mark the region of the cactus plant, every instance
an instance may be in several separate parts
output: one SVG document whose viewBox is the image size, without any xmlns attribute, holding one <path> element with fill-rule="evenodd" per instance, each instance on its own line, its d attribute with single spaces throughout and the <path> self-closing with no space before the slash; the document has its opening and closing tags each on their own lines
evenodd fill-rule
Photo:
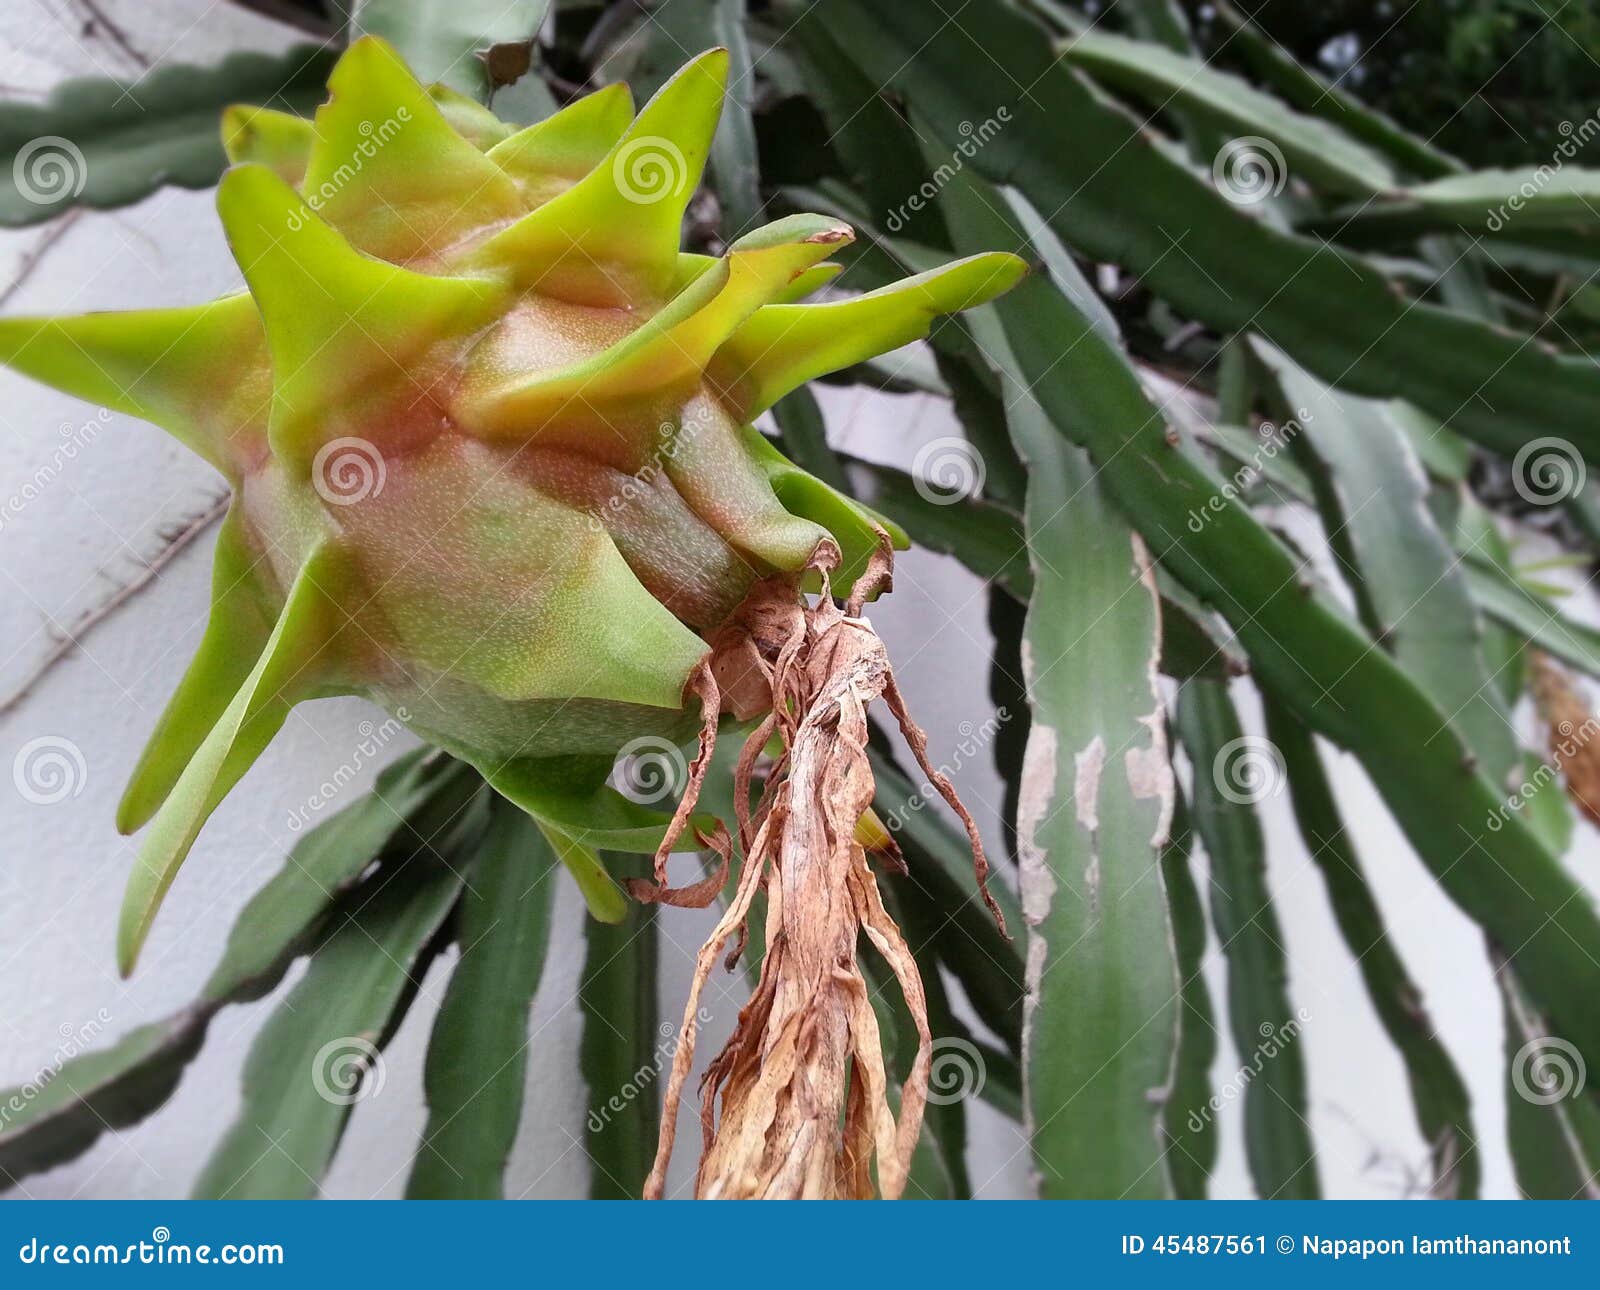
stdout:
<svg viewBox="0 0 1600 1290">
<path fill-rule="evenodd" d="M 560 928 L 547 879 L 571 872 L 591 912 L 576 1006 L 594 1196 L 682 1192 L 672 1150 L 720 960 L 751 986 L 728 1043 L 704 1068 L 698 1195 L 971 1195 L 967 1095 L 1020 1122 L 1044 1196 L 1200 1196 L 1215 1187 L 1220 1124 L 1237 1114 L 1256 1191 L 1309 1197 L 1353 1183 L 1313 1110 L 1332 1065 L 1312 1002 L 1360 989 L 1391 1062 L 1336 1058 L 1409 1099 L 1404 1185 L 1457 1197 L 1492 1187 L 1478 1087 L 1456 1064 L 1469 1035 L 1428 1021 L 1433 974 L 1344 813 L 1349 793 L 1318 740 L 1353 755 L 1463 929 L 1505 1017 L 1506 1140 L 1523 1194 L 1594 1195 L 1600 1124 L 1590 1071 L 1600 1068 L 1600 917 L 1574 858 L 1595 812 L 1585 773 L 1600 636 L 1562 611 L 1560 586 L 1600 534 L 1592 492 L 1600 240 L 1580 196 L 1600 188 L 1579 154 L 1590 125 L 1518 170 L 1475 171 L 1285 53 L 1233 7 L 972 0 L 956 21 L 934 0 L 655 0 L 651 5 L 354 0 L 347 31 L 311 0 L 279 0 L 328 46 L 154 71 L 136 87 L 80 81 L 0 113 L 14 161 L 0 219 L 11 224 L 210 182 L 247 291 L 189 309 L 0 321 L 0 360 L 66 391 L 160 424 L 224 474 L 233 498 L 217 542 L 212 623 L 123 800 L 119 826 L 144 831 L 120 938 L 127 968 L 201 825 L 300 699 L 355 694 L 379 702 L 425 741 L 312 831 L 238 918 L 221 961 L 192 1005 L 84 1056 L 0 1127 L 0 1184 L 58 1163 L 163 1103 L 219 1010 L 272 989 L 309 956 L 245 1062 L 242 1108 L 198 1178 L 200 1196 L 308 1196 L 326 1176 L 350 1109 L 306 1071 L 347 1041 L 358 1094 L 436 955 L 455 947 L 423 1074 L 429 1116 L 405 1190 L 414 1197 L 501 1195 L 522 1109 L 529 1016 Z M 988 621 L 949 605 L 962 637 L 993 651 L 985 721 L 936 768 L 870 620 L 906 541 L 964 564 Z M 812 378 L 947 401 L 959 429 L 911 461 L 859 461 L 839 451 Z M 1320 879 L 1292 889 L 1297 906 L 1323 898 L 1356 969 L 1306 990 L 1302 907 L 1279 911 L 1285 861 Z M 980 831 L 955 794 L 983 759 L 1000 771 L 1006 858 L 990 888 Z M 721 903 L 667 1026 L 656 971 L 688 906 Z M 641 746 L 683 771 L 648 804 L 611 788 Z M 82 183 L 39 193 L 45 145 L 66 139 L 88 164 Z M 1222 1034 L 1257 1071 L 1234 1106 L 1213 1082 Z M 926 782 L 909 775 L 869 713 L 898 723 Z M 1304 847 L 1260 818 L 1280 789 Z M 1201 964 L 1222 958 L 1228 989 L 1213 1001 Z M 1529 565 L 1524 543 L 1571 549 Z"/>
</svg>

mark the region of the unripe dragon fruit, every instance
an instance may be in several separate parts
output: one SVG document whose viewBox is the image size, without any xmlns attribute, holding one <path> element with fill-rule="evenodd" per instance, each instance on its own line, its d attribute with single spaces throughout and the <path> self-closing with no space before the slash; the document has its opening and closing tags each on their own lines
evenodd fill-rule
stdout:
<svg viewBox="0 0 1600 1290">
<path fill-rule="evenodd" d="M 352 44 L 330 77 L 330 99 L 310 121 L 263 109 L 231 108 L 223 122 L 231 166 L 218 187 L 218 212 L 249 291 L 195 307 L 0 322 L 0 361 L 74 395 L 157 423 L 218 469 L 234 491 L 217 543 L 211 618 L 197 656 L 160 721 L 118 809 L 122 832 L 148 827 L 119 931 L 119 961 L 129 971 L 161 899 L 204 822 L 303 699 L 354 693 L 375 699 L 425 739 L 466 761 L 545 826 L 600 917 L 619 917 L 622 896 L 577 837 L 649 853 L 668 835 L 667 820 L 605 787 L 617 750 L 645 734 L 681 741 L 702 725 L 685 691 L 715 636 L 758 584 L 780 576 L 796 588 L 820 549 L 836 550 L 831 589 L 845 594 L 893 526 L 786 461 L 750 423 L 802 382 L 925 336 L 935 316 L 982 303 L 1012 285 L 1024 267 L 1011 255 L 978 255 L 859 297 L 800 304 L 837 271 L 825 258 L 853 236 L 837 219 L 795 215 L 737 238 L 719 258 L 680 251 L 680 227 L 719 116 L 728 58 L 716 49 L 690 62 L 635 117 L 626 88 L 612 85 L 521 131 L 447 90 L 423 88 L 388 45 L 369 36 Z"/>
</svg>

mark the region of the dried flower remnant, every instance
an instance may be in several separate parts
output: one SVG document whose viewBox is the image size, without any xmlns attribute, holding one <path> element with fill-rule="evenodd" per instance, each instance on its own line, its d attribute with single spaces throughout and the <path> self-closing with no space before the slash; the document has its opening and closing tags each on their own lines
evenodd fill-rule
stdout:
<svg viewBox="0 0 1600 1290">
<path fill-rule="evenodd" d="M 976 827 L 946 778 L 928 762 L 924 735 L 905 709 L 883 644 L 861 612 L 865 598 L 887 588 L 893 564 L 886 535 L 843 609 L 830 596 L 829 575 L 840 559 L 831 541 L 820 544 L 807 567 L 821 576 L 821 595 L 809 605 L 792 578 L 770 577 L 757 585 L 715 641 L 707 667 L 696 678 L 705 716 L 700 750 L 674 828 L 683 828 L 715 745 L 720 698 L 739 696 L 729 707 L 766 713 L 742 748 L 735 777 L 738 838 L 743 864 L 733 899 L 698 955 L 668 1089 L 661 1138 L 645 1196 L 660 1198 L 674 1141 L 677 1105 L 692 1064 L 700 993 L 731 941 L 730 967 L 742 950 L 756 892 L 766 889 L 765 955 L 759 979 L 729 1041 L 709 1066 L 702 1084 L 702 1154 L 694 1191 L 701 1198 L 897 1198 L 904 1190 L 927 1096 L 932 1043 L 922 982 L 908 945 L 885 909 L 858 828 L 870 811 L 875 785 L 866 755 L 868 706 L 879 697 L 887 703 L 924 772 L 960 816 L 970 836 L 978 887 L 1003 930 L 1004 922 L 986 887 L 987 863 Z M 857 955 L 863 934 L 897 977 L 916 1030 L 917 1052 L 901 1091 L 898 1119 L 892 1111 L 879 1027 Z M 657 855 L 656 882 L 629 884 L 635 897 L 672 904 L 708 904 L 724 887 L 733 848 L 726 833 L 707 839 L 723 857 L 722 871 L 691 887 L 671 889 L 664 880 L 671 834 Z M 782 744 L 753 810 L 748 809 L 755 764 L 775 734 Z"/>
<path fill-rule="evenodd" d="M 1564 778 L 1569 798 L 1591 822 L 1600 825 L 1600 739 L 1600 723 L 1569 673 L 1544 651 L 1531 650 L 1532 690 L 1538 710 L 1548 728 L 1547 745 L 1552 759 Z"/>
</svg>

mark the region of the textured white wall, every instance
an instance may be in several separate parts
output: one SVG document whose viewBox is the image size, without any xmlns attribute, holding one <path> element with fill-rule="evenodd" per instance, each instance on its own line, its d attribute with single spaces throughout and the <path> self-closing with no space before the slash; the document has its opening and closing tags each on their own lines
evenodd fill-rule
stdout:
<svg viewBox="0 0 1600 1290">
<path fill-rule="evenodd" d="M 37 738 L 65 739 L 82 752 L 84 771 L 74 796 L 50 806 L 28 802 L 0 775 L 0 1041 L 0 1087 L 28 1081 L 49 1065 L 65 1034 L 100 1029 L 109 1038 L 188 1002 L 217 957 L 232 917 L 277 867 L 292 838 L 287 819 L 352 754 L 375 710 L 346 699 L 301 707 L 243 786 L 216 814 L 170 895 L 133 980 L 117 979 L 111 949 L 121 887 L 135 848 L 112 830 L 113 805 L 149 729 L 199 638 L 207 598 L 209 533 L 93 632 L 0 722 L 0 770 Z M 220 488 L 211 472 L 149 425 L 96 411 L 0 372 L 0 500 L 19 499 L 66 439 L 82 446 L 0 525 L 0 691 L 8 694 L 43 659 L 58 633 L 162 549 L 162 533 L 205 509 Z M 1330 1195 L 1396 1195 L 1427 1154 L 1412 1123 L 1399 1062 L 1389 1053 L 1281 798 L 1266 805 L 1274 888 L 1291 955 L 1296 1002 L 1307 1010 L 1313 1117 Z M 1442 899 L 1352 762 L 1331 762 L 1396 936 L 1476 1094 L 1490 1194 L 1509 1194 L 1511 1176 L 1498 1142 L 1502 1113 L 1499 1014 L 1477 934 Z M 210 194 L 163 191 L 132 209 L 79 217 L 4 302 L 6 312 L 57 312 L 195 302 L 239 285 L 213 214 Z M 165 1197 L 185 1194 L 202 1159 L 236 1111 L 239 1064 L 272 1000 L 223 1012 L 178 1094 L 161 1114 L 18 1190 L 33 1196 Z M 913 552 L 900 561 L 893 599 L 872 610 L 939 760 L 989 715 L 983 588 L 949 561 Z M 524 1121 L 507 1186 L 511 1195 L 580 1196 L 588 1185 L 577 1062 L 581 908 L 563 882 L 557 935 L 535 1009 Z M 424 1117 L 418 1089 L 429 1025 L 451 963 L 437 963 L 389 1052 L 382 1094 L 359 1104 L 326 1191 L 333 1196 L 396 1196 Z M 84 9 L 68 0 L 28 0 L 0 9 L 0 84 L 37 92 L 73 73 L 130 74 L 137 66 L 113 43 L 81 31 Z M 207 0 L 100 0 L 139 48 L 158 61 L 204 61 L 225 49 L 289 44 L 281 29 Z M 953 429 L 938 405 L 825 388 L 831 426 L 854 453 L 905 465 L 920 445 Z M 980 1106 L 974 1112 L 973 1176 L 983 1195 L 1021 1195 L 1027 1187 L 1026 1148 L 1015 1127 Z M 676 1018 L 708 916 L 667 910 L 662 920 L 662 1017 Z M 1221 1195 L 1248 1195 L 1236 1105 L 1224 1111 Z M 994 843 L 999 783 L 985 764 L 963 770 L 963 787 Z M 17 277 L 46 233 L 0 234 L 0 285 Z M 708 993 L 715 1016 L 702 1051 L 715 1051 L 741 999 L 721 980 Z M 1216 1076 L 1228 1080 L 1240 1062 L 1224 1036 Z M 1574 867 L 1597 873 L 1592 837 Z M 1219 998 L 1223 975 L 1213 946 L 1210 976 Z"/>
</svg>

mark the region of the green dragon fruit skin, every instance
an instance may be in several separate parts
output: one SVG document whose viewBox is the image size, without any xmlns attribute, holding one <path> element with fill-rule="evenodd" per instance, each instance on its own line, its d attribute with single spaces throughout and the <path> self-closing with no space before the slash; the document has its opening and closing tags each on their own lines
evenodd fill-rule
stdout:
<svg viewBox="0 0 1600 1290">
<path fill-rule="evenodd" d="M 536 816 L 569 861 L 597 915 L 621 914 L 592 848 L 654 850 L 667 821 L 604 786 L 615 752 L 643 734 L 680 740 L 697 725 L 683 691 L 713 632 L 760 576 L 799 571 L 827 537 L 843 551 L 840 590 L 861 570 L 887 522 L 791 465 L 749 423 L 802 382 L 924 336 L 936 316 L 988 300 L 1015 282 L 1023 267 L 1012 255 L 975 256 L 864 296 L 802 304 L 836 270 L 825 257 L 852 236 L 836 219 L 794 215 L 739 238 L 720 258 L 680 253 L 680 223 L 703 167 L 724 91 L 726 53 L 715 49 L 686 65 L 635 118 L 626 91 L 613 85 L 520 132 L 459 95 L 422 88 L 387 44 L 363 37 L 339 61 L 314 122 L 258 108 L 229 109 L 223 131 L 234 164 L 218 187 L 218 212 L 249 291 L 196 307 L 0 322 L 0 361 L 60 389 L 161 425 L 222 472 L 236 495 L 218 537 L 211 618 L 197 656 L 160 721 L 119 808 L 119 829 L 150 828 L 131 879 L 118 950 L 128 971 L 163 895 L 204 822 L 303 698 L 358 693 L 380 702 L 425 738 L 477 766 L 494 787 Z"/>
</svg>

